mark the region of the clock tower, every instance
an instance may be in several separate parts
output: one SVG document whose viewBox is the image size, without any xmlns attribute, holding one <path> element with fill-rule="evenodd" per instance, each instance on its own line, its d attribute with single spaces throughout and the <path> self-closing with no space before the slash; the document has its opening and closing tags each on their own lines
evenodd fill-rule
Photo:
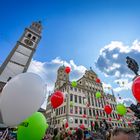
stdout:
<svg viewBox="0 0 140 140">
<path fill-rule="evenodd" d="M 15 46 L 6 59 L 2 65 L 1 64 L 0 71 L 0 91 L 1 91 L 3 87 L 6 83 L 8 81 L 13 77 L 21 73 L 22 73 L 26 72 L 28 68 L 34 53 L 35 53 L 37 46 L 41 38 L 41 36 L 42 26 L 40 20 L 39 22 L 34 22 L 29 26 L 31 27 L 26 28 L 23 34 L 19 40 L 17 42 Z"/>
</svg>

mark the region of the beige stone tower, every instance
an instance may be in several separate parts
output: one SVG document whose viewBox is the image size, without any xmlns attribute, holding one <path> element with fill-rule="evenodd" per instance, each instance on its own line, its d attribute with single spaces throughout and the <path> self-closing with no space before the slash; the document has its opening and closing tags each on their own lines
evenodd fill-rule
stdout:
<svg viewBox="0 0 140 140">
<path fill-rule="evenodd" d="M 63 84 L 67 82 L 69 82 L 69 74 L 65 73 L 65 66 L 62 66 L 58 69 L 57 74 L 57 79 L 55 83 L 55 90 L 60 88 L 60 86 L 61 88 Z"/>
<path fill-rule="evenodd" d="M 8 81 L 13 77 L 21 73 L 26 72 L 28 68 L 34 53 L 35 53 L 37 46 L 41 38 L 41 36 L 42 26 L 40 20 L 39 22 L 33 22 L 31 26 L 27 28 L 25 28 L 25 30 L 23 34 L 19 40 L 17 42 L 15 46 L 6 59 L 2 65 L 1 64 L 0 71 L 0 92 L 1 92 L 3 87 L 6 83 Z"/>
</svg>

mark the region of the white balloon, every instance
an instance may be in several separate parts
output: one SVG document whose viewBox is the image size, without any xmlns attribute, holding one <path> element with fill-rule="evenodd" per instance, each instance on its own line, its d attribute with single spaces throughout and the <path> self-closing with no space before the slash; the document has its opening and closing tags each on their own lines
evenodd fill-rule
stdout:
<svg viewBox="0 0 140 140">
<path fill-rule="evenodd" d="M 86 99 L 84 99 L 84 104 L 87 104 L 88 102 L 88 100 Z"/>
<path fill-rule="evenodd" d="M 67 119 L 64 119 L 63 121 L 64 125 L 67 121 Z"/>
<path fill-rule="evenodd" d="M 40 108 L 45 99 L 45 84 L 41 78 L 41 77 L 36 74 L 32 73 L 23 73 L 18 75 L 13 78 L 7 83 L 3 89 L 1 96 L 0 108 L 2 117 L 3 123 L 8 126 L 14 126 L 18 125 L 24 120 L 30 116 Z"/>
<path fill-rule="evenodd" d="M 70 124 L 71 122 L 72 124 L 74 120 L 71 116 L 69 119 Z"/>
</svg>

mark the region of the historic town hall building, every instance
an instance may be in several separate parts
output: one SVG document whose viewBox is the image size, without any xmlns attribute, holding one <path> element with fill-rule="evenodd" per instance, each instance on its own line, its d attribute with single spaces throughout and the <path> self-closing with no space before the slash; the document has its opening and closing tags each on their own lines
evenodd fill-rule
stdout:
<svg viewBox="0 0 140 140">
<path fill-rule="evenodd" d="M 72 117 L 73 122 L 69 123 L 69 127 L 77 127 L 81 124 L 85 124 L 85 127 L 91 127 L 92 129 L 92 123 L 96 121 L 97 121 L 100 126 L 100 121 L 102 121 L 102 119 L 106 119 L 112 126 L 125 127 L 125 123 L 122 122 L 122 120 L 120 124 L 117 120 L 118 116 L 115 111 L 116 105 L 116 100 L 114 95 L 106 94 L 104 93 L 102 83 L 96 83 L 97 75 L 92 69 L 88 70 L 86 70 L 84 75 L 77 81 L 77 85 L 76 87 L 72 87 L 70 82 L 69 79 L 69 74 L 65 73 L 65 68 L 66 67 L 62 66 L 58 69 L 57 74 L 57 78 L 55 84 L 55 90 L 59 90 L 63 92 L 66 96 L 64 103 L 59 107 L 56 109 L 52 109 L 50 102 L 50 100 L 51 94 L 48 98 L 48 102 L 47 104 L 46 115 L 47 119 L 51 127 L 61 127 L 64 119 L 71 120 Z M 104 106 L 108 104 L 110 104 L 113 110 L 111 114 L 107 115 L 104 111 Z M 98 99 L 96 99 L 95 95 L 98 90 L 102 95 L 102 98 Z M 88 102 L 88 107 L 84 102 L 86 98 Z M 73 105 L 71 105 L 71 102 L 73 102 Z"/>
</svg>

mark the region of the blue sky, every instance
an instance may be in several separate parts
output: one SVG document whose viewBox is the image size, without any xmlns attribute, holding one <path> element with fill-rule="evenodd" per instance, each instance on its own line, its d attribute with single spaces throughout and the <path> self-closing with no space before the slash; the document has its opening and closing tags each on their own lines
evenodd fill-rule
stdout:
<svg viewBox="0 0 140 140">
<path fill-rule="evenodd" d="M 117 52 L 119 53 L 124 46 L 132 47 L 132 44 L 136 39 L 139 46 L 140 30 L 140 11 L 139 4 L 140 6 L 140 1 L 136 0 L 27 0 L 0 0 L 0 63 L 4 61 L 8 54 L 15 44 L 18 39 L 21 35 L 25 27 L 30 25 L 32 21 L 41 20 L 43 25 L 43 29 L 42 38 L 38 48 L 34 56 L 34 60 L 41 62 L 50 62 L 57 57 L 68 62 L 72 59 L 77 66 L 82 65 L 88 68 L 92 66 L 99 76 L 105 83 L 110 84 L 116 89 L 118 85 L 113 82 L 117 79 L 126 79 L 130 82 L 131 78 L 126 76 L 124 72 L 124 77 L 118 76 L 120 77 L 114 76 L 113 73 L 106 77 L 103 75 L 108 73 L 100 67 L 102 65 L 95 65 L 95 61 L 103 55 L 99 55 L 101 50 L 107 45 L 111 44 L 112 41 L 118 41 L 123 43 L 122 48 Z M 131 90 L 122 90 L 120 93 L 123 98 L 128 98 L 129 96 L 132 98 Z M 136 58 L 138 62 L 138 55 L 139 51 L 136 51 L 130 50 L 132 56 L 137 53 Z M 119 57 L 117 63 L 122 66 Z M 111 65 L 115 62 L 109 60 L 109 65 Z M 108 47 L 105 52 L 110 52 Z M 127 75 L 128 74 L 133 74 L 128 71 Z M 112 46 L 117 44 L 113 43 Z"/>
</svg>

